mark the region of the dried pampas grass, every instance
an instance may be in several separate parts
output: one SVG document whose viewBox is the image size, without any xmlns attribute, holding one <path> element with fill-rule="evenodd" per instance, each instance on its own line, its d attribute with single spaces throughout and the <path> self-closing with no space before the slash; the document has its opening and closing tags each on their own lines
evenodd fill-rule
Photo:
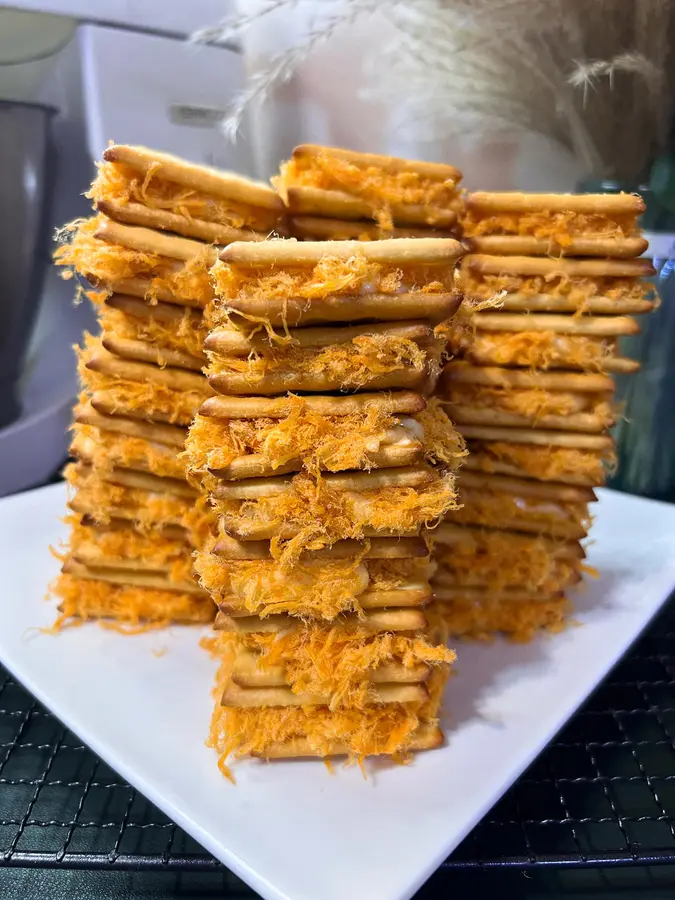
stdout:
<svg viewBox="0 0 675 900">
<path fill-rule="evenodd" d="M 480 134 L 508 130 L 540 133 L 564 146 L 576 156 L 590 175 L 634 179 L 644 175 L 654 157 L 668 149 L 675 106 L 675 54 L 670 43 L 675 31 L 675 0 L 413 0 L 320 0 L 305 33 L 295 46 L 273 59 L 252 77 L 224 125 L 227 134 L 235 134 L 248 103 L 263 101 L 275 85 L 288 81 L 300 65 L 336 33 L 337 29 L 380 11 L 396 29 L 396 39 L 373 53 L 367 97 L 394 102 L 402 117 L 400 124 L 439 136 L 470 132 Z M 299 0 L 269 0 L 253 13 L 240 15 L 194 37 L 200 41 L 231 40 L 272 12 L 298 13 Z"/>
<path fill-rule="evenodd" d="M 310 24 L 300 43 L 271 59 L 266 67 L 250 76 L 246 88 L 240 93 L 223 124 L 223 132 L 232 141 L 238 133 L 246 110 L 251 104 L 264 102 L 274 87 L 287 83 L 305 60 L 331 39 L 338 28 L 350 25 L 365 16 L 381 10 L 385 5 L 384 0 L 319 0 L 316 21 Z M 240 40 L 249 28 L 276 12 L 296 13 L 303 4 L 301 0 L 264 0 L 253 13 L 243 13 L 212 26 L 201 29 L 190 36 L 194 43 L 220 43 Z M 399 5 L 395 0 L 392 5 Z"/>
</svg>

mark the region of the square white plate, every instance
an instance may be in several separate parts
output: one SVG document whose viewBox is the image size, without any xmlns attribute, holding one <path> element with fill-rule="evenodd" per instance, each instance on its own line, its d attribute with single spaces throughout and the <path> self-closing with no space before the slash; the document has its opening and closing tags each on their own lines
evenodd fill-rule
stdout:
<svg viewBox="0 0 675 900">
<path fill-rule="evenodd" d="M 457 677 L 450 680 L 447 705 L 450 711 L 448 743 L 443 749 L 419 756 L 410 767 L 377 766 L 365 781 L 357 767 L 337 769 L 332 777 L 319 761 L 264 763 L 249 760 L 237 765 L 235 788 L 217 772 L 215 754 L 204 746 L 212 704 L 210 694 L 214 665 L 197 643 L 202 631 L 190 627 L 126 638 L 94 626 L 73 629 L 54 637 L 35 633 L 30 627 L 50 625 L 54 606 L 43 601 L 46 585 L 59 566 L 46 549 L 63 535 L 64 489 L 57 485 L 0 501 L 0 531 L 5 587 L 0 605 L 0 660 L 28 689 L 109 764 L 267 900 L 330 900 L 348 897 L 376 900 L 408 900 L 541 750 L 633 641 L 675 587 L 675 507 L 602 491 L 588 561 L 602 572 L 577 599 L 579 626 L 526 645 L 460 645 Z"/>
</svg>

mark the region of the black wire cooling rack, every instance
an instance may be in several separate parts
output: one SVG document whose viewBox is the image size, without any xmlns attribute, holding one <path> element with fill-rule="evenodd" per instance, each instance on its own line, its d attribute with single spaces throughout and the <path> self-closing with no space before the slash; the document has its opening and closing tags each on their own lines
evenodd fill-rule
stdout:
<svg viewBox="0 0 675 900">
<path fill-rule="evenodd" d="M 443 865 L 445 873 L 478 869 L 535 871 L 553 867 L 629 867 L 675 864 L 675 603 L 674 599 L 574 718 Z M 11 867 L 94 870 L 208 872 L 220 869 L 213 858 L 81 743 L 5 672 L 0 669 L 0 865 Z"/>
</svg>

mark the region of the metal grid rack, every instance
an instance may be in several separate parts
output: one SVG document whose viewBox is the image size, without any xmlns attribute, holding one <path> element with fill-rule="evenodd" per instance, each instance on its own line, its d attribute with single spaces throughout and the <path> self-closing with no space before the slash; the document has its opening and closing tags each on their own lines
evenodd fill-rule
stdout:
<svg viewBox="0 0 675 900">
<path fill-rule="evenodd" d="M 445 871 L 511 869 L 542 870 L 549 867 L 636 866 L 675 863 L 675 599 L 581 710 L 444 864 Z M 109 768 L 4 672 L 0 669 L 0 866 L 112 870 L 217 871 L 219 865 L 197 844 Z"/>
</svg>

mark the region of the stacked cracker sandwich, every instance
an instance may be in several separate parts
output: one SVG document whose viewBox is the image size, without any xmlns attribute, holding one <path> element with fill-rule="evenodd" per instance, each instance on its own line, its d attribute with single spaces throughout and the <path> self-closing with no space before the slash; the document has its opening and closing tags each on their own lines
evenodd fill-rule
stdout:
<svg viewBox="0 0 675 900">
<path fill-rule="evenodd" d="M 463 453 L 462 442 L 438 404 L 426 401 L 438 378 L 443 343 L 433 328 L 456 312 L 461 300 L 454 290 L 453 269 L 461 247 L 455 240 L 273 241 L 229 244 L 212 270 L 216 298 L 206 310 L 212 329 L 206 340 L 208 383 L 215 393 L 203 403 L 187 439 L 189 479 L 209 496 L 218 517 L 218 531 L 195 556 L 202 585 L 218 604 L 216 651 L 221 660 L 211 740 L 222 756 L 250 754 L 267 757 L 398 754 L 437 746 L 442 738 L 437 719 L 441 694 L 454 654 L 428 637 L 425 608 L 431 599 L 429 553 L 419 532 L 456 506 L 453 470 Z"/>
<path fill-rule="evenodd" d="M 282 165 L 279 177 L 273 180 L 288 207 L 290 233 L 302 240 L 371 240 L 385 238 L 441 237 L 455 235 L 461 203 L 457 186 L 461 180 L 461 173 L 451 165 L 416 161 L 316 145 L 300 145 L 294 149 L 291 159 Z"/>
<path fill-rule="evenodd" d="M 197 493 L 186 481 L 182 452 L 189 422 L 211 391 L 201 370 L 205 361 L 202 345 L 206 331 L 203 310 L 212 296 L 208 269 L 217 257 L 218 247 L 234 240 L 260 240 L 279 226 L 284 208 L 272 189 L 236 176 L 200 167 L 141 147 L 112 146 L 106 150 L 90 192 L 97 214 L 91 219 L 74 223 L 56 261 L 87 282 L 99 315 L 101 336 L 88 338 L 80 354 L 81 395 L 76 411 L 71 453 L 76 460 L 65 473 L 72 490 L 70 505 L 71 537 L 62 573 L 54 588 L 60 602 L 61 622 L 94 618 L 113 621 L 126 628 L 180 622 L 203 622 L 212 620 L 212 602 L 193 577 L 191 551 L 208 524 L 208 513 L 199 507 Z"/>
<path fill-rule="evenodd" d="M 210 741 L 222 758 L 249 754 L 263 757 L 405 755 L 439 745 L 438 705 L 454 654 L 438 642 L 438 634 L 483 636 L 500 630 L 520 639 L 562 624 L 567 611 L 566 589 L 580 580 L 594 491 L 613 462 L 613 374 L 634 372 L 638 365 L 620 354 L 619 338 L 638 329 L 633 317 L 653 304 L 641 280 L 652 268 L 637 257 L 646 246 L 636 225 L 642 202 L 633 196 L 471 194 L 461 208 L 455 168 L 308 145 L 297 148 L 275 183 L 288 208 L 270 187 L 139 148 L 109 147 L 91 191 L 97 215 L 72 226 L 58 261 L 87 282 L 101 322 L 101 337 L 88 337 L 79 359 L 82 382 L 69 467 L 71 540 L 56 588 L 63 620 L 103 619 L 131 629 L 176 622 L 210 622 L 218 608 L 212 645 L 220 663 Z M 450 235 L 463 229 L 470 252 L 455 271 L 462 247 Z M 439 380 L 450 334 L 452 356 Z M 464 293 L 471 315 L 457 315 Z M 279 240 L 286 223 L 296 240 Z M 457 492 L 454 472 L 464 462 Z"/>
<path fill-rule="evenodd" d="M 633 195 L 542 195 L 477 193 L 468 195 L 462 226 L 470 253 L 463 258 L 458 282 L 469 307 L 494 296 L 500 300 L 500 310 L 476 312 L 468 326 L 454 334 L 454 357 L 445 369 L 441 391 L 470 451 L 461 481 L 462 509 L 433 533 L 439 567 L 434 587 L 450 633 L 480 635 L 501 631 L 526 640 L 539 628 L 559 628 L 567 612 L 566 589 L 581 579 L 584 553 L 580 543 L 591 525 L 590 505 L 615 458 L 610 430 L 615 418 L 613 374 L 635 372 L 639 364 L 621 355 L 620 338 L 640 330 L 633 316 L 653 308 L 648 286 L 640 280 L 653 272 L 648 261 L 635 258 L 647 248 L 636 221 L 645 206 Z"/>
</svg>

